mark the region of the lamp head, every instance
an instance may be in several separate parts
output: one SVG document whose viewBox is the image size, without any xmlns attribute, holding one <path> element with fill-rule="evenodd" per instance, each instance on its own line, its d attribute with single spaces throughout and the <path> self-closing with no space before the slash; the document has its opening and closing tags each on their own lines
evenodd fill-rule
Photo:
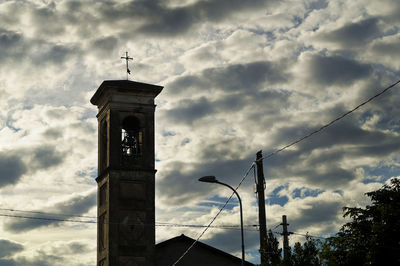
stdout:
<svg viewBox="0 0 400 266">
<path fill-rule="evenodd" d="M 202 182 L 212 183 L 216 183 L 218 182 L 215 176 L 204 176 L 200 178 L 199 177 L 199 181 Z"/>
</svg>

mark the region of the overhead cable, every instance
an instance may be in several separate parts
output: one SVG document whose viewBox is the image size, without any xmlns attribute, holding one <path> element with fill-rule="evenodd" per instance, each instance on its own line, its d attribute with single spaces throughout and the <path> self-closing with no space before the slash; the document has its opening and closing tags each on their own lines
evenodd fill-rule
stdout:
<svg viewBox="0 0 400 266">
<path fill-rule="evenodd" d="M 235 193 L 233 191 L 232 193 L 225 203 L 203 231 L 201 233 L 198 237 L 185 251 L 172 265 L 173 266 L 175 266 L 193 247 L 200 239 L 211 226 L 214 221 L 215 221 L 222 211 L 227 205 Z M 242 183 L 246 178 L 250 172 L 251 170 L 255 165 L 255 163 L 252 163 L 252 164 L 246 172 L 245 174 L 235 189 L 236 191 Z"/>
<path fill-rule="evenodd" d="M 100 222 L 85 220 L 62 219 L 58 218 L 38 217 L 18 215 L 4 214 L 0 214 L 0 216 L 5 217 L 18 218 L 29 219 L 49 221 L 60 222 L 84 223 L 94 224 L 98 223 Z M 208 225 L 185 224 L 172 223 L 156 222 L 155 226 L 162 227 L 176 227 L 199 228 L 204 228 Z M 210 227 L 220 229 L 225 229 L 240 230 L 240 227 L 235 225 L 216 225 Z M 106 222 L 103 224 L 122 224 L 128 226 L 153 226 L 154 224 L 147 224 L 139 223 L 135 224 L 125 223 L 110 223 Z M 243 225 L 248 228 L 244 230 L 253 231 L 259 231 L 256 229 L 252 229 L 260 225 Z"/>
<path fill-rule="evenodd" d="M 371 97 L 354 108 L 338 117 L 330 122 L 322 126 L 318 129 L 298 139 L 287 145 L 268 154 L 257 160 L 255 161 L 258 161 L 266 159 L 273 156 L 278 153 L 302 141 L 321 131 L 330 126 L 341 119 L 355 111 L 364 105 L 370 102 L 374 99 L 380 96 L 395 86 L 400 83 L 400 79 L 398 81 L 387 87 L 375 95 Z"/>
</svg>

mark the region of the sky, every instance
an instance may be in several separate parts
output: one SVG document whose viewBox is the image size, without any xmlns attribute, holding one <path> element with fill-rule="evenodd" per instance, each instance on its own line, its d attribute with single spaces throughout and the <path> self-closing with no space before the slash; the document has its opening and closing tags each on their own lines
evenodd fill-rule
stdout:
<svg viewBox="0 0 400 266">
<path fill-rule="evenodd" d="M 119 58 L 128 50 L 130 57 L 131 80 L 164 86 L 162 93 L 156 99 L 156 242 L 184 234 L 196 240 L 203 228 L 159 226 L 163 223 L 207 225 L 232 193 L 226 187 L 198 182 L 199 176 L 214 175 L 221 181 L 236 187 L 254 161 L 257 150 L 268 154 L 323 126 L 400 79 L 400 2 L 396 0 L 207 0 L 138 0 L 134 1 L 0 0 L 0 163 L 0 265 L 63 265 L 92 266 L 96 262 L 97 108 L 88 102 L 103 80 L 126 79 L 125 62 Z M 346 220 L 342 216 L 343 206 L 365 206 L 371 202 L 363 193 L 378 189 L 390 179 L 400 176 L 400 106 L 400 87 L 396 86 L 321 132 L 263 161 L 266 183 L 267 227 L 281 233 L 282 214 L 287 216 L 290 231 L 298 233 L 290 236 L 290 243 L 304 240 L 303 234 L 326 237 L 335 233 Z M 240 257 L 240 230 L 212 228 L 199 240 Z M 258 209 L 253 187 L 255 174 L 251 171 L 238 190 L 243 202 L 245 225 L 258 225 Z M 245 229 L 246 259 L 258 263 L 258 230 L 250 226 Z M 239 209 L 237 200 L 232 200 L 213 224 L 239 226 Z M 49 218 L 45 220 L 9 216 Z M 62 219 L 85 222 L 66 222 Z"/>
</svg>

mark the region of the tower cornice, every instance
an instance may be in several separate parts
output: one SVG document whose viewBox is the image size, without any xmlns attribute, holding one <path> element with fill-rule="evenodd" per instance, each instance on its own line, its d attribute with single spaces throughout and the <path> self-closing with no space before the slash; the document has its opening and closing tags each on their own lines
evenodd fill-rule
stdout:
<svg viewBox="0 0 400 266">
<path fill-rule="evenodd" d="M 150 84 L 133 81 L 127 80 L 107 80 L 102 83 L 93 96 L 90 101 L 94 105 L 101 106 L 102 102 L 109 101 L 118 101 L 122 102 L 130 96 L 136 96 L 147 97 L 152 100 L 162 91 L 163 87 L 161 86 Z M 111 95 L 116 96 L 120 95 L 124 97 L 121 98 L 117 97 L 110 98 Z"/>
</svg>

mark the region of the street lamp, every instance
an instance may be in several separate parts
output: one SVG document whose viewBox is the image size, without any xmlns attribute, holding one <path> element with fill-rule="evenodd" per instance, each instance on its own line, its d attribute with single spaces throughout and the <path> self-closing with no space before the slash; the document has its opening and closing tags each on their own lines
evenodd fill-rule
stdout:
<svg viewBox="0 0 400 266">
<path fill-rule="evenodd" d="M 204 176 L 199 179 L 200 182 L 215 183 L 220 184 L 229 188 L 235 193 L 238 199 L 240 208 L 240 212 L 241 228 L 241 237 L 242 257 L 242 266 L 244 266 L 245 260 L 245 255 L 244 240 L 243 225 L 243 221 L 242 206 L 241 199 L 239 195 L 236 190 L 229 185 L 221 182 L 217 180 L 215 176 Z"/>
</svg>

